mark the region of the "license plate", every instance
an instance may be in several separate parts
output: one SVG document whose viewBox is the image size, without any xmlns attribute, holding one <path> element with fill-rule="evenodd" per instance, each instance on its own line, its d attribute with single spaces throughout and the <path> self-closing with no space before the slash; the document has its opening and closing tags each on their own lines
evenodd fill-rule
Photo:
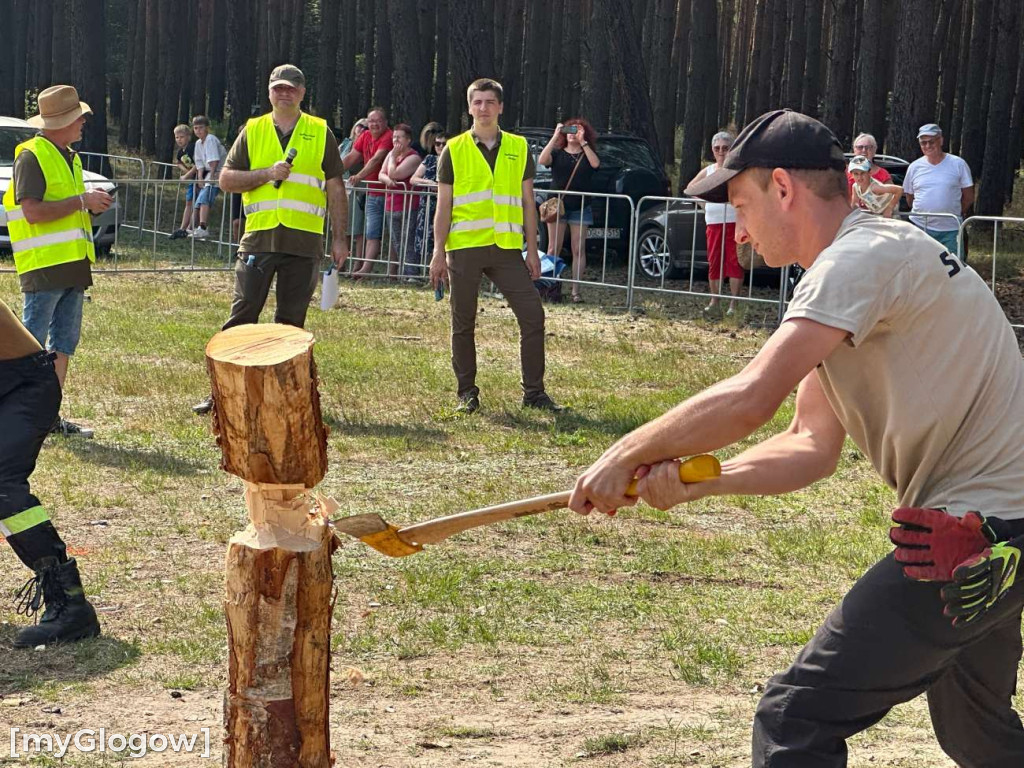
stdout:
<svg viewBox="0 0 1024 768">
<path fill-rule="evenodd" d="M 619 239 L 621 235 L 621 228 L 598 228 L 590 227 L 587 231 L 587 239 Z"/>
</svg>

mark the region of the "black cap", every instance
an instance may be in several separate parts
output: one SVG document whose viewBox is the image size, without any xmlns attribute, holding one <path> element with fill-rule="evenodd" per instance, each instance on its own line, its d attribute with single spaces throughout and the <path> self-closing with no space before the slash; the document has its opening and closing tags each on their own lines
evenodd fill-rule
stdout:
<svg viewBox="0 0 1024 768">
<path fill-rule="evenodd" d="M 842 147 L 833 133 L 821 122 L 801 113 L 786 109 L 780 109 L 763 114 L 747 125 L 737 138 L 723 161 L 723 167 L 687 187 L 684 194 L 714 203 L 728 202 L 727 182 L 742 171 L 753 167 L 799 169 L 824 169 L 845 170 L 846 164 Z"/>
</svg>

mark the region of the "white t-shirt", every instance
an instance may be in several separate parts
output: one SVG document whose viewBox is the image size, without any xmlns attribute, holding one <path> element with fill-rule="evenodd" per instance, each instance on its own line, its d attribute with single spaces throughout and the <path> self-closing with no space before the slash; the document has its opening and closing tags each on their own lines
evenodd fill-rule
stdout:
<svg viewBox="0 0 1024 768">
<path fill-rule="evenodd" d="M 205 140 L 197 139 L 195 143 L 194 160 L 196 167 L 204 171 L 209 171 L 209 162 L 216 162 L 217 166 L 209 179 L 216 180 L 226 157 L 226 152 L 223 145 L 215 135 L 208 133 Z"/>
<path fill-rule="evenodd" d="M 705 223 L 709 225 L 732 223 L 736 222 L 736 215 L 735 208 L 728 203 L 707 203 L 705 206 Z M 713 164 L 705 168 L 705 175 L 709 176 L 717 170 L 717 165 Z"/>
<path fill-rule="evenodd" d="M 991 291 L 977 274 L 948 253 L 941 244 L 911 224 L 855 211 L 845 219 L 833 243 L 819 255 L 797 286 L 785 319 L 808 318 L 851 334 L 816 370 L 826 395 L 843 426 L 888 485 L 895 489 L 900 506 L 943 507 L 956 516 L 971 510 L 1008 519 L 1024 517 L 1024 432 L 1020 425 L 1024 410 L 1024 365 L 1015 335 Z"/>
<path fill-rule="evenodd" d="M 902 186 L 906 193 L 914 196 L 912 213 L 945 213 L 957 215 L 956 220 L 946 216 L 937 217 L 911 216 L 911 220 L 920 226 L 937 231 L 957 230 L 961 212 L 961 190 L 974 185 L 969 167 L 962 158 L 947 153 L 939 163 L 933 165 L 923 156 L 910 164 Z"/>
</svg>

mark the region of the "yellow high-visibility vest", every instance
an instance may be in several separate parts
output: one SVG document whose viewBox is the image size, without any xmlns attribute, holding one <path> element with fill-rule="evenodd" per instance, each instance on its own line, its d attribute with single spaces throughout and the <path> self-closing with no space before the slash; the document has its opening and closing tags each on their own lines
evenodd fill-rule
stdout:
<svg viewBox="0 0 1024 768">
<path fill-rule="evenodd" d="M 453 165 L 454 177 L 451 225 L 444 248 L 449 251 L 495 244 L 500 248 L 522 250 L 524 236 L 523 221 L 522 183 L 529 150 L 526 138 L 502 131 L 500 147 L 493 172 L 475 142 L 471 132 L 467 131 L 448 142 L 448 149 Z"/>
<path fill-rule="evenodd" d="M 15 204 L 15 185 L 13 177 L 3 198 L 16 269 L 19 274 L 88 258 L 91 262 L 95 262 L 95 250 L 91 237 L 91 218 L 87 210 L 77 210 L 64 217 L 44 223 L 30 224 L 25 217 L 21 205 Z M 47 185 L 42 202 L 54 202 L 85 193 L 81 160 L 76 153 L 73 159 L 73 167 L 69 167 L 67 162 L 56 146 L 42 136 L 36 136 L 15 147 L 15 159 L 24 151 L 29 151 L 36 157 Z"/>
<path fill-rule="evenodd" d="M 326 139 L 327 125 L 325 120 L 302 112 L 283 154 L 271 114 L 248 120 L 246 130 L 250 170 L 256 170 L 269 167 L 286 157 L 290 148 L 297 150 L 289 177 L 276 188 L 269 182 L 242 194 L 242 202 L 246 217 L 246 232 L 269 230 L 281 225 L 293 229 L 319 234 L 323 234 L 327 202 L 325 177 L 322 166 Z"/>
</svg>

